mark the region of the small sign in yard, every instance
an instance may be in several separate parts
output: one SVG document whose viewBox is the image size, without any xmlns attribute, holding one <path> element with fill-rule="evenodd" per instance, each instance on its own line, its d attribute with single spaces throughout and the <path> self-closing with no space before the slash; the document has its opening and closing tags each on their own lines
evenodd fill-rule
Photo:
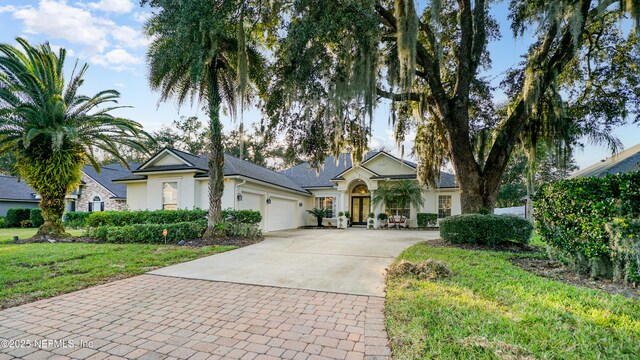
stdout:
<svg viewBox="0 0 640 360">
<path fill-rule="evenodd" d="M 167 229 L 164 229 L 163 232 L 164 242 L 166 246 L 167 243 L 167 237 L 168 233 Z"/>
</svg>

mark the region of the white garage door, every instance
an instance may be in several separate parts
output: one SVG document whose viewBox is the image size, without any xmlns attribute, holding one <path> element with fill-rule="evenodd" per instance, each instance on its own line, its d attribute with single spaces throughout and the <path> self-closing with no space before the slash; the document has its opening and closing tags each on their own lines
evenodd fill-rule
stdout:
<svg viewBox="0 0 640 360">
<path fill-rule="evenodd" d="M 239 202 L 238 208 L 241 210 L 254 210 L 258 211 L 262 214 L 263 218 L 260 224 L 260 228 L 264 230 L 264 208 L 265 200 L 263 195 L 255 194 L 244 192 L 242 194 L 242 201 Z"/>
<path fill-rule="evenodd" d="M 280 198 L 272 197 L 267 216 L 267 231 L 271 231 L 295 228 L 296 201 L 289 200 Z"/>
</svg>

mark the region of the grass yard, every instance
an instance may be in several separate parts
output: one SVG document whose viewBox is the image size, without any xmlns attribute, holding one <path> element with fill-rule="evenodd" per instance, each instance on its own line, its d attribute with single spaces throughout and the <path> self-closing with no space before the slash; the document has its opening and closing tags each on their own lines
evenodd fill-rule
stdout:
<svg viewBox="0 0 640 360">
<path fill-rule="evenodd" d="M 28 239 L 34 236 L 37 232 L 37 228 L 0 228 L 0 244 L 13 242 L 13 236 L 19 236 L 20 240 Z M 82 235 L 84 230 L 80 229 L 66 229 L 66 231 L 72 235 L 77 236 Z"/>
<path fill-rule="evenodd" d="M 422 242 L 406 250 L 400 257 L 410 261 L 432 259 L 444 261 L 454 273 L 452 277 L 434 281 L 421 281 L 410 277 L 388 280 L 386 308 L 386 323 L 394 357 L 398 359 L 455 359 L 534 359 L 538 358 L 555 359 L 636 359 L 640 351 L 640 301 L 566 284 L 537 276 L 511 264 L 509 257 L 531 255 L 434 247 Z"/>
<path fill-rule="evenodd" d="M 230 250 L 236 248 L 229 246 L 184 247 L 142 244 L 99 244 L 69 243 L 63 244 L 36 243 L 18 245 L 8 244 L 0 245 L 0 309 L 9 307 L 77 290 L 112 280 L 119 279 L 141 274 L 155 268 L 191 260 L 200 257 Z"/>
</svg>

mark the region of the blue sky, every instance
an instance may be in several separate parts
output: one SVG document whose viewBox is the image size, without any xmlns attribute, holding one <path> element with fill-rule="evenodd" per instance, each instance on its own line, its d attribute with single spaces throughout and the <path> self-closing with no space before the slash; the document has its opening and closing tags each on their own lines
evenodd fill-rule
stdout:
<svg viewBox="0 0 640 360">
<path fill-rule="evenodd" d="M 116 89 L 121 92 L 121 105 L 127 105 L 132 107 L 119 110 L 119 115 L 139 121 L 148 131 L 156 130 L 182 115 L 198 115 L 204 120 L 204 116 L 197 105 L 193 107 L 186 106 L 179 109 L 174 102 L 158 104 L 159 95 L 149 89 L 146 74 L 145 52 L 148 41 L 141 32 L 142 25 L 149 15 L 149 9 L 141 8 L 138 1 L 128 0 L 94 0 L 90 1 L 58 0 L 0 0 L 0 42 L 13 44 L 18 36 L 26 38 L 33 43 L 48 41 L 53 45 L 67 48 L 71 59 L 90 64 L 83 91 L 88 95 L 107 88 Z M 527 37 L 513 39 L 506 17 L 507 3 L 501 2 L 491 10 L 501 25 L 502 39 L 489 44 L 494 66 L 488 74 L 496 83 L 500 81 L 504 71 L 519 62 L 519 56 L 525 52 L 529 42 Z M 372 147 L 384 146 L 390 149 L 395 149 L 391 128 L 388 124 L 388 104 L 382 103 L 375 112 Z M 584 150 L 576 150 L 576 158 L 581 168 L 610 155 L 609 150 L 599 146 L 587 145 Z M 628 125 L 614 131 L 626 148 L 640 142 L 640 126 Z M 260 113 L 253 108 L 244 114 L 245 126 L 260 119 Z M 225 125 L 226 131 L 238 125 L 237 124 L 226 118 Z M 410 140 L 405 145 L 405 154 L 410 151 L 412 144 Z M 74 61 L 68 61 L 69 68 Z"/>
</svg>

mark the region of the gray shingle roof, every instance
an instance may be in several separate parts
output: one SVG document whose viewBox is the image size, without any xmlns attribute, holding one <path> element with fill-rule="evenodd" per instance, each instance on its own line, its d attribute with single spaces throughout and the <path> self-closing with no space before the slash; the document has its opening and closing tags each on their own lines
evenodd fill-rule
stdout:
<svg viewBox="0 0 640 360">
<path fill-rule="evenodd" d="M 330 180 L 334 179 L 338 179 L 341 174 L 352 167 L 352 162 L 350 156 L 346 153 L 339 156 L 338 161 L 333 156 L 327 157 L 319 172 L 311 168 L 308 163 L 303 163 L 281 172 L 287 176 L 304 188 L 329 187 L 335 186 L 335 183 Z M 450 188 L 457 187 L 454 175 L 442 171 L 439 186 L 441 188 Z M 406 178 L 411 179 L 415 179 L 416 175 L 378 175 L 371 178 L 386 179 L 384 178 L 399 179 Z M 399 158 L 382 151 L 374 151 L 366 154 L 364 158 L 363 163 L 382 152 L 399 160 Z M 415 168 L 416 164 L 406 160 L 401 160 L 405 163 Z"/>
<path fill-rule="evenodd" d="M 224 176 L 242 176 L 299 192 L 306 194 L 311 194 L 301 187 L 285 175 L 254 164 L 227 154 L 224 154 Z M 196 170 L 202 172 L 195 177 L 208 177 L 208 172 L 207 155 L 202 155 L 198 156 L 185 152 L 170 148 L 166 149 L 193 165 L 177 165 L 155 166 L 147 167 L 142 170 L 133 171 L 134 175 L 117 180 L 136 180 L 146 178 L 139 175 L 135 175 L 136 172 L 147 172 L 177 170 Z"/>
<path fill-rule="evenodd" d="M 84 173 L 95 180 L 115 195 L 114 198 L 126 198 L 126 185 L 124 184 L 114 183 L 113 180 L 133 175 L 130 170 L 118 163 L 110 164 L 101 166 L 101 170 L 99 174 L 91 165 L 86 165 L 82 168 Z M 139 165 L 138 163 L 129 163 L 129 167 L 132 169 L 136 169 Z"/>
<path fill-rule="evenodd" d="M 2 175 L 0 175 L 0 200 L 26 201 L 31 202 L 37 202 L 35 196 L 35 192 L 24 180 L 18 181 L 19 179 L 17 177 Z"/>
<path fill-rule="evenodd" d="M 640 144 L 638 144 L 602 161 L 578 171 L 570 176 L 570 178 L 581 177 L 591 177 L 589 176 L 602 177 L 609 174 L 628 173 L 626 172 L 640 171 Z"/>
</svg>

